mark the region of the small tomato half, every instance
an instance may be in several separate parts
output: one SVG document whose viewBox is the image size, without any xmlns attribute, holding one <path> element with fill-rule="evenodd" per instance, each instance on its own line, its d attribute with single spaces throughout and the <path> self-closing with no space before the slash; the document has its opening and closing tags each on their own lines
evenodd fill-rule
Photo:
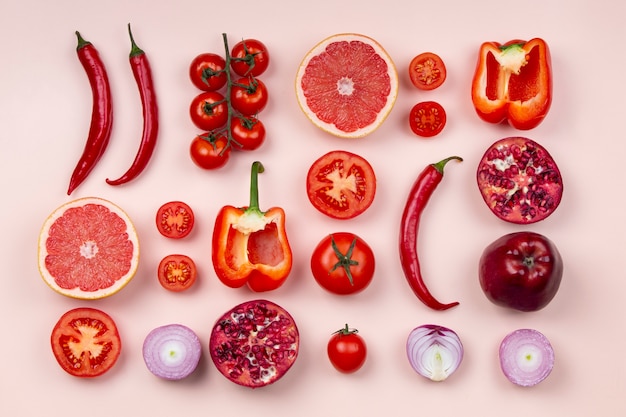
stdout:
<svg viewBox="0 0 626 417">
<path fill-rule="evenodd" d="M 308 172 L 306 182 L 307 194 L 310 201 L 317 210 L 332 218 L 341 219 L 348 219 L 356 217 L 370 207 L 374 199 L 376 190 L 376 176 L 370 163 L 361 156 L 345 151 L 336 150 L 323 155 L 312 164 Z"/>
<path fill-rule="evenodd" d="M 193 211 L 189 205 L 180 201 L 171 201 L 164 204 L 157 210 L 156 217 L 156 226 L 160 234 L 167 238 L 178 239 L 186 237 L 192 230 L 194 225 L 195 219 Z"/>
<path fill-rule="evenodd" d="M 86 307 L 81 307 L 65 312 L 54 327 L 51 336 L 51 344 L 53 353 L 61 368 L 71 375 L 78 377 L 95 377 L 103 374 L 112 368 L 121 353 L 121 340 L 114 320 L 107 314 L 100 310 Z"/>
<path fill-rule="evenodd" d="M 437 135 L 442 131 L 446 124 L 447 120 L 447 116 L 444 107 L 435 101 L 425 101 L 416 104 L 411 110 L 409 116 L 409 125 L 413 133 L 422 137 L 432 137 Z"/>
<path fill-rule="evenodd" d="M 179 292 L 189 289 L 195 282 L 197 277 L 197 269 L 193 260 L 188 256 L 180 254 L 171 254 L 166 256 L 160 261 L 157 272 L 158 280 L 162 287 L 170 291 Z"/>
<path fill-rule="evenodd" d="M 310 265 L 313 276 L 319 285 L 330 292 L 341 295 L 355 294 L 364 290 L 371 283 L 375 269 L 375 258 L 372 249 L 365 241 L 355 234 L 347 232 L 331 233 L 320 241 L 312 253 Z"/>
<path fill-rule="evenodd" d="M 443 84 L 447 75 L 446 67 L 443 61 L 437 54 L 430 52 L 424 52 L 413 58 L 409 65 L 409 69 L 408 70 L 410 79 L 414 86 L 421 90 L 432 90 L 437 88 Z"/>
</svg>

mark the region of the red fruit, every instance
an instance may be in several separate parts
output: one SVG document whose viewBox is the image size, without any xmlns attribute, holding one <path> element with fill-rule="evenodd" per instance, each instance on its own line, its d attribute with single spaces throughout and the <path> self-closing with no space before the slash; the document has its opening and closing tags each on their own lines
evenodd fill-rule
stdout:
<svg viewBox="0 0 626 417">
<path fill-rule="evenodd" d="M 209 343 L 209 349 L 212 360 L 219 371 L 227 378 L 237 384 L 252 388 L 262 387 L 273 383 L 282 377 L 291 368 L 297 357 L 299 349 L 299 332 L 293 317 L 283 308 L 268 300 L 254 300 L 240 304 L 223 314 L 216 322 L 212 331 Z"/>
<path fill-rule="evenodd" d="M 477 170 L 477 183 L 485 202 L 494 214 L 505 221 L 520 224 L 528 224 L 540 221 L 544 219 L 554 212 L 560 203 L 563 190 L 563 183 L 561 175 L 555 161 L 545 148 L 534 141 L 523 137 L 508 137 L 497 141 L 489 147 L 483 156 Z"/>
<path fill-rule="evenodd" d="M 482 289 L 489 300 L 498 305 L 522 311 L 535 311 L 543 308 L 553 299 L 559 288 L 563 272 L 563 262 L 560 254 L 555 244 L 543 235 L 532 232 L 515 232 L 503 236 L 486 247 L 479 261 L 479 281 Z"/>
</svg>

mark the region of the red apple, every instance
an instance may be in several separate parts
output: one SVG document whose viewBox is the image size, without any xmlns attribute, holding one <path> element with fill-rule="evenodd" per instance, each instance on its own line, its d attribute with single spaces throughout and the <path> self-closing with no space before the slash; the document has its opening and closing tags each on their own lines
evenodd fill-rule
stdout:
<svg viewBox="0 0 626 417">
<path fill-rule="evenodd" d="M 554 243 L 543 235 L 532 232 L 524 231 L 504 235 L 486 247 L 480 259 L 479 266 L 479 279 L 481 287 L 488 299 L 497 305 L 507 307 L 521 311 L 536 311 L 545 307 L 554 297 L 559 289 L 563 272 L 563 262 L 560 254 Z"/>
</svg>

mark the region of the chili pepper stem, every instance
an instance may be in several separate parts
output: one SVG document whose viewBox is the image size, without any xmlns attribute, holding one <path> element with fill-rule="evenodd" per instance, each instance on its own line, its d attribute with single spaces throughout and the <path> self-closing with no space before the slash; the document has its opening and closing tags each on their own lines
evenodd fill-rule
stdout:
<svg viewBox="0 0 626 417">
<path fill-rule="evenodd" d="M 135 42 L 134 38 L 132 34 L 131 27 L 130 23 L 128 23 L 128 31 L 131 43 L 131 46 L 130 57 L 133 57 L 144 53 L 144 51 L 140 48 L 138 46 Z"/>
<path fill-rule="evenodd" d="M 438 172 L 443 175 L 444 166 L 450 161 L 452 160 L 456 160 L 460 162 L 464 161 L 461 157 L 457 156 L 451 156 L 449 157 L 444 159 L 436 163 L 432 164 L 433 168 Z"/>
<path fill-rule="evenodd" d="M 80 31 L 75 31 L 78 41 L 78 44 L 76 49 L 78 50 L 88 45 L 91 45 L 91 42 L 87 41 L 83 38 L 79 32 Z"/>
</svg>

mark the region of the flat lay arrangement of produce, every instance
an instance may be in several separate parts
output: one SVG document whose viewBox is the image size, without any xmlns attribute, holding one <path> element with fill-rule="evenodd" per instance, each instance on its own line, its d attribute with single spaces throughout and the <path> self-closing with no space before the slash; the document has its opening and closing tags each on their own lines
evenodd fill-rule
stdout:
<svg viewBox="0 0 626 417">
<path fill-rule="evenodd" d="M 54 50 L 45 55 L 68 96 L 45 110 L 60 120 L 44 145 L 50 167 L 39 159 L 37 169 L 46 184 L 28 210 L 31 226 L 20 245 L 29 272 L 19 278 L 37 298 L 30 314 L 29 358 L 38 364 L 31 377 L 44 380 L 52 392 L 71 391 L 81 409 L 96 400 L 95 391 L 128 399 L 154 415 L 170 415 L 177 409 L 221 415 L 237 407 L 259 407 L 276 415 L 293 415 L 297 403 L 309 415 L 405 413 L 450 410 L 479 412 L 491 396 L 526 415 L 540 408 L 561 411 L 566 395 L 582 395 L 581 380 L 608 358 L 592 342 L 573 342 L 574 329 L 602 316 L 585 300 L 606 276 L 584 276 L 600 258 L 587 259 L 580 231 L 582 207 L 590 207 L 589 192 L 580 187 L 581 170 L 587 182 L 611 164 L 580 162 L 580 142 L 566 98 L 573 87 L 560 37 L 539 27 L 475 31 L 454 49 L 443 39 L 414 39 L 362 25 L 308 28 L 306 34 L 277 37 L 275 31 L 249 24 L 204 25 L 193 40 L 189 29 L 178 24 L 155 31 L 154 21 L 116 14 L 104 26 L 73 19 L 55 25 Z M 106 404 L 102 413 L 122 412 L 122 405 Z M 26 415 L 43 411 L 41 404 L 28 404 Z M 616 409 L 606 399 L 604 413 Z M 51 394 L 54 409 L 62 402 Z M 584 401 L 579 410 L 595 409 Z"/>
</svg>

